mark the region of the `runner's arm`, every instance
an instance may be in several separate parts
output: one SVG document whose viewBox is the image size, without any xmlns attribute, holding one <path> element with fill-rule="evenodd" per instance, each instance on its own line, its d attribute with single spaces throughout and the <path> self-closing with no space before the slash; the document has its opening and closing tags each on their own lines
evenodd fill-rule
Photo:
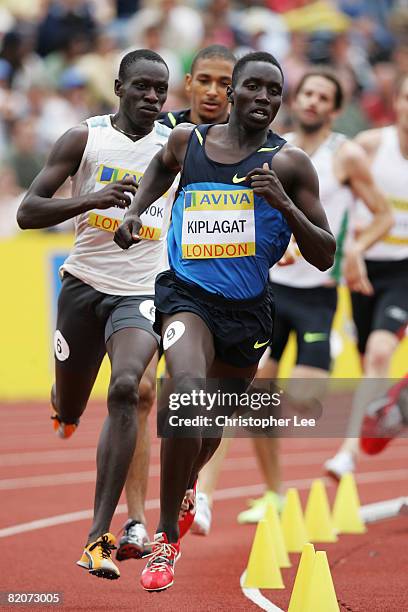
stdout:
<svg viewBox="0 0 408 612">
<path fill-rule="evenodd" d="M 285 218 L 295 238 L 302 255 L 310 264 L 323 271 L 333 266 L 336 243 L 329 226 L 325 212 L 319 198 L 319 185 L 316 172 L 308 156 L 302 151 L 287 144 L 273 160 L 273 165 L 276 171 L 270 169 L 266 163 L 262 169 L 255 169 L 248 174 L 247 179 L 251 181 L 251 185 L 255 193 L 265 198 L 269 204 L 280 211 Z"/>
<path fill-rule="evenodd" d="M 29 188 L 17 212 L 17 221 L 21 229 L 38 229 L 53 226 L 94 208 L 106 209 L 112 206 L 123 207 L 130 204 L 130 198 L 125 192 L 136 193 L 137 185 L 133 179 L 128 179 L 115 183 L 111 183 L 99 191 L 72 198 L 63 198 L 53 197 L 55 193 L 69 177 L 74 175 L 79 168 L 86 145 L 88 136 L 88 128 L 84 123 L 69 130 L 59 138 L 52 149 L 44 167 Z"/>
<path fill-rule="evenodd" d="M 391 206 L 385 196 L 377 186 L 370 171 L 367 153 L 361 146 L 354 142 L 347 141 L 340 149 L 338 153 L 338 163 L 344 182 L 348 184 L 356 198 L 360 198 L 373 215 L 370 223 L 366 225 L 362 231 L 355 235 L 352 243 L 347 246 L 343 267 L 343 275 L 350 290 L 360 292 L 365 295 L 372 295 L 373 289 L 368 277 L 366 265 L 364 261 L 364 254 L 367 249 L 388 233 L 393 223 L 393 218 Z"/>
<path fill-rule="evenodd" d="M 171 186 L 175 178 L 181 169 L 190 135 L 195 126 L 188 124 L 181 124 L 172 131 L 168 141 L 152 159 L 144 174 L 135 197 L 121 224 L 114 234 L 114 240 L 122 249 L 126 249 L 141 240 L 139 234 L 142 223 L 140 216 L 148 207 L 162 196 Z"/>
<path fill-rule="evenodd" d="M 393 218 L 391 205 L 384 194 L 376 185 L 370 170 L 367 156 L 362 147 L 353 142 L 346 142 L 339 152 L 339 157 L 344 173 L 345 178 L 355 196 L 361 199 L 373 215 L 371 222 L 365 227 L 353 241 L 353 248 L 362 253 L 388 233 L 393 224 Z"/>
</svg>

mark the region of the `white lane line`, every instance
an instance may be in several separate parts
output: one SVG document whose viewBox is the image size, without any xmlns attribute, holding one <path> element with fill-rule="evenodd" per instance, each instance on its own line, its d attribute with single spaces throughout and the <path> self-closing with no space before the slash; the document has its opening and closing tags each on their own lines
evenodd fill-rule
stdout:
<svg viewBox="0 0 408 612">
<path fill-rule="evenodd" d="M 84 471 L 63 473 L 42 475 L 37 476 L 21 477 L 0 480 L 0 490 L 21 490 L 29 488 L 36 488 L 48 486 L 61 486 L 85 483 L 94 482 L 96 477 L 96 470 Z M 408 470 L 404 469 L 396 470 L 388 470 L 382 471 L 361 473 L 356 476 L 357 482 L 364 483 L 376 482 L 380 478 L 385 476 L 390 480 L 408 479 Z M 305 479 L 286 481 L 284 483 L 286 487 L 299 485 L 289 483 L 311 483 L 314 478 L 309 479 Z M 160 473 L 160 466 L 156 464 L 150 467 L 149 477 L 157 477 Z M 327 477 L 322 477 L 327 484 L 333 484 L 333 481 Z M 262 485 L 254 485 L 258 488 Z M 388 474 L 393 474 L 389 478 Z"/>
<path fill-rule="evenodd" d="M 250 600 L 256 605 L 263 610 L 270 612 L 282 612 L 284 611 L 275 605 L 268 599 L 262 595 L 259 589 L 253 588 L 246 588 L 243 586 L 245 579 L 246 571 L 244 571 L 240 578 L 240 583 L 241 589 L 245 597 Z"/>
<path fill-rule="evenodd" d="M 0 455 L 0 467 L 5 466 L 35 465 L 44 464 L 67 463 L 91 460 L 95 460 L 96 454 L 96 446 L 88 448 L 69 449 L 49 451 L 18 453 L 11 453 Z"/>
<path fill-rule="evenodd" d="M 94 461 L 96 456 L 96 446 L 90 447 L 78 448 L 65 448 L 60 450 L 23 452 L 19 453 L 0 453 L 0 467 L 47 464 L 50 463 L 69 463 L 85 461 Z M 283 450 L 281 458 L 283 465 L 291 466 L 294 465 L 312 465 L 324 461 L 330 454 L 330 450 L 323 450 L 317 451 L 297 451 Z M 229 470 L 240 469 L 249 465 L 258 465 L 253 454 L 244 457 L 240 456 L 234 457 L 232 453 L 223 461 L 223 469 Z M 396 445 L 389 449 L 381 458 L 382 463 L 391 461 L 397 459 L 408 457 L 408 446 Z M 156 456 L 159 452 L 160 444 L 151 445 Z"/>
<path fill-rule="evenodd" d="M 96 446 L 85 448 L 73 448 L 61 450 L 43 451 L 36 451 L 16 453 L 0 453 L 0 467 L 43 464 L 52 463 L 59 463 L 87 461 L 95 461 L 97 449 Z M 158 456 L 160 451 L 160 444 L 153 444 L 151 448 L 151 456 Z"/>
<path fill-rule="evenodd" d="M 58 486 L 81 483 L 94 482 L 97 473 L 93 470 L 33 476 L 25 476 L 7 479 L 0 479 L 0 490 L 12 490 L 45 486 Z M 93 463 L 95 459 L 96 449 L 92 448 L 78 449 L 77 455 L 75 450 L 69 451 L 52 451 L 41 453 L 32 453 L 20 454 L 0 455 L 0 465 L 20 465 L 45 463 L 68 463 L 90 459 Z M 311 452 L 306 455 L 302 453 L 292 453 L 282 456 L 282 466 L 320 465 L 328 457 L 326 452 Z M 225 459 L 221 471 L 240 471 L 244 468 L 248 470 L 258 470 L 258 464 L 253 456 L 232 458 Z M 407 448 L 398 448 L 392 449 L 383 458 L 382 465 L 408 456 Z M 155 477 L 159 475 L 159 464 L 153 463 L 150 468 L 150 476 Z"/>
<path fill-rule="evenodd" d="M 0 529 L 0 538 L 19 534 L 24 532 L 31 531 L 61 524 L 80 521 L 92 518 L 93 514 L 93 509 L 81 511 L 49 517 Z M 238 499 L 244 497 L 261 494 L 264 490 L 264 484 L 256 484 L 229 488 L 216 491 L 214 495 L 214 500 Z M 384 477 L 387 482 L 394 481 L 404 480 L 408 479 L 408 470 L 395 470 L 393 471 L 387 471 L 363 474 L 357 474 L 356 479 L 357 483 L 372 482 L 381 482 L 380 478 Z M 309 488 L 314 479 L 312 478 L 291 480 L 285 482 L 286 488 L 293 487 L 304 490 Z M 146 501 L 146 510 L 157 508 L 159 503 L 158 499 Z M 115 514 L 122 514 L 127 513 L 127 506 L 123 504 L 118 506 Z M 327 478 L 322 480 L 324 480 L 328 486 L 334 486 L 333 480 Z"/>
<path fill-rule="evenodd" d="M 92 519 L 93 515 L 93 509 L 86 510 L 58 515 L 25 523 L 2 529 L 0 529 L 0 538 L 28 532 L 63 524 L 77 522 L 85 520 Z M 149 510 L 159 508 L 159 499 L 154 499 L 146 501 L 146 510 Z M 127 504 L 119 504 L 114 514 L 123 514 L 127 513 Z"/>
</svg>

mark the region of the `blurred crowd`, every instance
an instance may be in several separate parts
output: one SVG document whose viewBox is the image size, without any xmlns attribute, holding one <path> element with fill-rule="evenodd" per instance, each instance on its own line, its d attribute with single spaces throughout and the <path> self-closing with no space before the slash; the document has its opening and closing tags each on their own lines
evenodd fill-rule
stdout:
<svg viewBox="0 0 408 612">
<path fill-rule="evenodd" d="M 113 112 L 116 106 L 113 84 L 122 56 L 132 48 L 151 48 L 162 55 L 170 68 L 170 90 L 165 108 L 175 110 L 185 107 L 184 74 L 189 71 L 192 57 L 201 48 L 214 43 L 226 45 L 238 56 L 252 50 L 263 50 L 273 53 L 283 65 L 285 76 L 284 103 L 277 119 L 276 131 L 290 129 L 290 115 L 286 107 L 293 87 L 306 68 L 315 63 L 332 65 L 343 79 L 346 95 L 346 104 L 335 128 L 351 137 L 366 127 L 388 125 L 394 118 L 392 103 L 393 85 L 397 75 L 408 70 L 408 0 L 67 0 L 1 0 L 0 9 L 0 237 L 6 237 L 16 231 L 14 212 L 24 192 L 41 168 L 51 146 L 64 131 L 91 115 Z"/>
</svg>

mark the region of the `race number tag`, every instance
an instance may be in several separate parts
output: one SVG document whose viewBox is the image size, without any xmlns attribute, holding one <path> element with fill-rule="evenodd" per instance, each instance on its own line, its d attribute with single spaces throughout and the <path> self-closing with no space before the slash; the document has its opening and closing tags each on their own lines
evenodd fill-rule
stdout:
<svg viewBox="0 0 408 612">
<path fill-rule="evenodd" d="M 392 204 L 394 220 L 394 224 L 389 233 L 384 239 L 382 240 L 388 244 L 408 246 L 408 200 L 389 196 L 388 198 Z"/>
<path fill-rule="evenodd" d="M 241 190 L 199 191 L 185 191 L 182 232 L 182 258 L 189 259 L 229 258 L 255 255 L 255 236 L 254 195 L 252 190 L 248 189 Z"/>
<path fill-rule="evenodd" d="M 165 200 L 167 193 L 156 202 L 148 207 L 148 209 L 140 216 L 143 223 L 140 233 L 141 238 L 152 240 L 160 240 L 163 228 Z M 89 213 L 88 222 L 90 225 L 104 231 L 115 232 L 123 220 L 126 210 L 112 206 L 111 208 L 102 210 L 96 209 Z M 96 192 L 103 188 L 109 183 L 121 180 L 128 177 L 134 178 L 137 183 L 139 183 L 144 173 L 113 167 L 101 164 L 98 169 L 94 191 Z"/>
</svg>

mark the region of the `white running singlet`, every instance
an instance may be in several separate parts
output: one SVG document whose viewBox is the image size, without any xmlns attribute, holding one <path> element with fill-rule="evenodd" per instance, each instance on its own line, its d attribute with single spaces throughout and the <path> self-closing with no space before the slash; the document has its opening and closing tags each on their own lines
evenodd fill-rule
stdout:
<svg viewBox="0 0 408 612">
<path fill-rule="evenodd" d="M 178 181 L 178 177 L 168 192 L 148 208 L 141 218 L 143 222 L 142 234 L 143 240 L 127 250 L 123 250 L 113 242 L 113 234 L 122 221 L 126 210 L 114 207 L 103 210 L 97 209 L 78 215 L 75 219 L 75 244 L 70 254 L 60 270 L 65 270 L 102 293 L 114 295 L 140 295 L 153 294 L 156 274 L 167 268 L 166 238 L 171 212 L 171 208 Z M 135 142 L 113 128 L 109 115 L 93 117 L 87 120 L 88 130 L 88 140 L 78 171 L 72 178 L 72 193 L 74 197 L 100 190 L 108 184 L 130 175 L 139 182 L 152 158 L 167 141 L 172 130 L 156 122 L 150 133 Z"/>
<path fill-rule="evenodd" d="M 326 213 L 331 230 L 337 241 L 337 248 L 336 259 L 340 256 L 333 268 L 323 272 L 319 270 L 306 261 L 300 254 L 293 264 L 285 266 L 276 265 L 271 269 L 270 278 L 273 282 L 292 287 L 305 288 L 333 285 L 339 280 L 339 273 L 337 269 L 341 264 L 341 255 L 346 235 L 348 224 L 348 215 L 355 202 L 354 196 L 349 187 L 340 183 L 334 172 L 334 155 L 338 149 L 347 139 L 340 133 L 331 133 L 327 139 L 320 145 L 310 158 L 318 175 L 320 191 L 320 199 Z M 293 143 L 295 135 L 291 133 L 284 136 L 287 141 Z"/>
<path fill-rule="evenodd" d="M 400 150 L 396 126 L 381 127 L 382 138 L 371 167 L 372 173 L 375 181 L 391 202 L 394 216 L 394 224 L 387 236 L 369 248 L 365 254 L 365 259 L 379 261 L 394 261 L 408 258 L 408 160 L 403 157 Z M 371 220 L 371 213 L 359 201 L 355 220 L 358 225 L 365 225 Z"/>
</svg>

